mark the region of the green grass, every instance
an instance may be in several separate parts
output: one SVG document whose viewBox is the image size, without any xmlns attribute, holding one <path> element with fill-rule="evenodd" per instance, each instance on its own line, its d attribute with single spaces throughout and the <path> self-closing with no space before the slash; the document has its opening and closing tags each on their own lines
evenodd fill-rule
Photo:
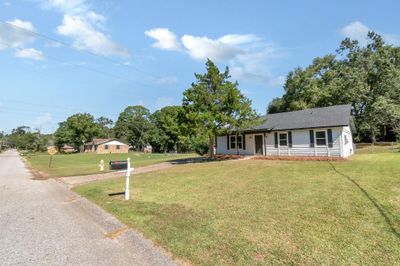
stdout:
<svg viewBox="0 0 400 266">
<path fill-rule="evenodd" d="M 108 171 L 108 162 L 111 160 L 126 160 L 129 156 L 134 167 L 139 167 L 172 160 L 194 157 L 198 155 L 192 154 L 158 154 L 154 153 L 150 154 L 139 153 L 119 154 L 99 154 L 89 153 L 67 154 L 57 154 L 53 156 L 52 167 L 48 168 L 50 156 L 46 153 L 29 154 L 25 157 L 29 162 L 31 166 L 38 170 L 43 172 L 49 176 L 53 177 L 56 176 L 66 176 L 81 175 L 99 173 L 99 166 L 100 160 L 104 160 L 105 164 L 105 170 Z"/>
<path fill-rule="evenodd" d="M 122 191 L 124 186 L 123 178 L 76 187 L 77 192 L 88 198 L 114 215 L 127 225 L 135 228 L 180 259 L 198 265 L 314 264 L 340 264 L 393 265 L 400 263 L 400 152 L 387 152 L 357 154 L 347 162 L 332 162 L 266 161 L 257 160 L 213 162 L 177 166 L 166 171 L 156 172 L 133 176 L 131 183 L 131 201 L 125 202 L 122 197 L 109 197 L 107 193 Z"/>
</svg>

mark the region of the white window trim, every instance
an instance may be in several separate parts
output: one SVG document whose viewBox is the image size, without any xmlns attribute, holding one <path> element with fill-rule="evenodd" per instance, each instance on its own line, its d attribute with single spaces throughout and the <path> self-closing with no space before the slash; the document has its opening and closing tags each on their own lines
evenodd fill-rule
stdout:
<svg viewBox="0 0 400 266">
<path fill-rule="evenodd" d="M 314 139 L 315 147 L 328 147 L 328 136 L 327 129 L 322 129 L 320 130 L 314 130 Z M 318 145 L 317 140 L 317 132 L 325 132 L 325 145 Z"/>
<path fill-rule="evenodd" d="M 282 132 L 278 132 L 278 147 L 289 147 L 289 144 L 288 131 L 280 131 Z M 280 142 L 280 134 L 286 134 L 286 145 L 281 145 Z"/>
</svg>

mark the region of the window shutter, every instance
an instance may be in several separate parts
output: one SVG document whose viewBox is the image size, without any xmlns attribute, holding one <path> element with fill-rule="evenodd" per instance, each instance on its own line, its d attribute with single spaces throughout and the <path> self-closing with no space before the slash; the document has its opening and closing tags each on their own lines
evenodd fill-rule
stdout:
<svg viewBox="0 0 400 266">
<path fill-rule="evenodd" d="M 327 131 L 328 137 L 328 147 L 331 148 L 333 147 L 333 140 L 332 133 L 332 129 L 328 129 Z"/>
<path fill-rule="evenodd" d="M 230 137 L 231 136 L 227 135 L 227 150 L 231 149 L 230 148 Z"/>
<path fill-rule="evenodd" d="M 288 137 L 289 147 L 292 148 L 292 133 L 290 130 L 288 133 Z"/>
<path fill-rule="evenodd" d="M 312 130 L 309 131 L 310 141 L 310 147 L 313 148 L 315 147 L 314 136 L 314 131 Z"/>
<path fill-rule="evenodd" d="M 244 133 L 242 136 L 242 145 L 244 151 L 246 148 L 245 135 Z"/>
<path fill-rule="evenodd" d="M 275 144 L 275 148 L 278 148 L 278 134 L 276 131 L 274 134 Z"/>
</svg>

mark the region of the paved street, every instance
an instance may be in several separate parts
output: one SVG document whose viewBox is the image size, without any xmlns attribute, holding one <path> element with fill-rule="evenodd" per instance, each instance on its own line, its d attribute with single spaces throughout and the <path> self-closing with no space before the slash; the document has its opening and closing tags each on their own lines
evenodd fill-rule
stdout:
<svg viewBox="0 0 400 266">
<path fill-rule="evenodd" d="M 0 154 L 0 265 L 168 265 L 174 263 L 161 250 L 132 230 L 128 230 L 112 216 L 67 189 L 66 185 L 52 179 L 46 180 L 32 180 L 30 173 L 25 167 L 23 162 L 16 151 L 8 151 Z"/>
</svg>

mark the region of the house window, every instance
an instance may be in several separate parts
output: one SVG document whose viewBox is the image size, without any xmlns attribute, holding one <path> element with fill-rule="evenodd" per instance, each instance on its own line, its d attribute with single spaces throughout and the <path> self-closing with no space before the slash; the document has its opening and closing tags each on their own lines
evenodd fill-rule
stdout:
<svg viewBox="0 0 400 266">
<path fill-rule="evenodd" d="M 324 131 L 316 131 L 315 136 L 317 146 L 325 146 L 327 142 L 326 141 L 326 132 Z"/>
<path fill-rule="evenodd" d="M 106 145 L 104 146 L 106 151 L 107 150 L 109 149 L 109 145 Z"/>
<path fill-rule="evenodd" d="M 120 145 L 116 145 L 116 149 L 119 150 L 120 149 Z"/>
<path fill-rule="evenodd" d="M 347 135 L 344 135 L 344 141 L 346 145 L 347 145 L 349 141 L 348 140 Z"/>
<path fill-rule="evenodd" d="M 243 140 L 241 135 L 239 136 L 230 136 L 230 149 L 242 149 L 243 147 Z"/>
<path fill-rule="evenodd" d="M 230 148 L 232 149 L 236 149 L 236 136 L 230 136 Z"/>
<path fill-rule="evenodd" d="M 243 145 L 242 147 L 242 136 L 237 136 L 237 147 L 238 149 L 242 149 Z"/>
<path fill-rule="evenodd" d="M 288 143 L 287 138 L 287 133 L 279 133 L 279 145 L 282 146 L 287 146 Z"/>
</svg>

